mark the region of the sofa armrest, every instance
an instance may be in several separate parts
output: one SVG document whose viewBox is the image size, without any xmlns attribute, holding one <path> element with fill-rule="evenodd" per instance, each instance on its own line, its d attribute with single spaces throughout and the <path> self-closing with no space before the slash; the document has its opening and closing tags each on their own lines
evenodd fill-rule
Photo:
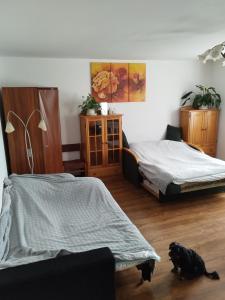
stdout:
<svg viewBox="0 0 225 300">
<path fill-rule="evenodd" d="M 139 164 L 139 160 L 135 153 L 131 151 L 131 150 L 127 148 L 123 148 L 122 151 L 122 157 L 123 173 L 125 178 L 132 183 L 137 186 L 139 186 L 142 180 L 142 178 L 139 172 L 139 168 L 138 170 Z"/>
<path fill-rule="evenodd" d="M 126 148 L 123 148 L 123 153 L 124 151 L 125 155 L 131 156 L 134 160 L 134 162 L 135 160 L 137 165 L 139 163 L 139 159 L 137 155 L 130 149 Z"/>
<path fill-rule="evenodd" d="M 85 252 L 69 254 L 55 258 L 19 266 L 5 269 L 0 271 L 0 290 L 1 300 L 31 300 L 68 299 L 87 300 L 92 299 L 96 300 L 103 299 L 115 300 L 115 294 L 114 280 L 115 272 L 115 264 L 113 256 L 111 252 L 108 248 L 102 248 Z"/>
</svg>

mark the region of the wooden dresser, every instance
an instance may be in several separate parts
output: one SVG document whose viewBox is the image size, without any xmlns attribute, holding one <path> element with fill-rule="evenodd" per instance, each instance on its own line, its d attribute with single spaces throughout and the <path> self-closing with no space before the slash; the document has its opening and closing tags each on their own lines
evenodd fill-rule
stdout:
<svg viewBox="0 0 225 300">
<path fill-rule="evenodd" d="M 121 173 L 121 161 L 122 139 L 122 115 L 110 115 L 104 116 L 100 115 L 94 116 L 88 116 L 80 115 L 81 141 L 81 156 L 85 163 L 85 172 L 87 176 L 102 177 L 109 175 L 117 174 Z"/>
<path fill-rule="evenodd" d="M 33 172 L 37 174 L 64 172 L 63 171 L 61 141 L 61 132 L 59 115 L 58 96 L 58 88 L 18 87 L 3 87 L 2 89 L 3 111 L 4 109 L 5 123 L 9 112 L 9 119 L 16 131 L 5 135 L 7 143 L 9 161 L 10 173 L 24 174 L 31 172 L 27 157 L 27 150 L 25 146 L 25 132 L 23 123 L 21 122 L 28 123 L 28 129 L 30 136 L 32 148 L 34 165 Z M 48 131 L 44 131 L 38 128 L 41 117 L 42 114 Z M 13 113 L 18 114 L 17 118 Z M 28 149 L 30 154 L 31 149 Z"/>
<path fill-rule="evenodd" d="M 180 111 L 180 123 L 182 128 L 183 136 L 184 141 L 200 146 L 207 155 L 216 156 L 217 142 L 218 126 L 219 114 L 219 110 L 213 109 L 201 110 L 197 110 L 189 108 L 182 108 Z"/>
</svg>

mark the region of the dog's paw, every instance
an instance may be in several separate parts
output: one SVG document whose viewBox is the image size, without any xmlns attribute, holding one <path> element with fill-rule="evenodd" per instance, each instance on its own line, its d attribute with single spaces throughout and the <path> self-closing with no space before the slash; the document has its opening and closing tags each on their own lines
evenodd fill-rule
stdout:
<svg viewBox="0 0 225 300">
<path fill-rule="evenodd" d="M 185 279 L 183 276 L 179 276 L 179 280 L 182 281 Z"/>
<path fill-rule="evenodd" d="M 182 271 L 182 269 L 179 273 L 179 280 L 182 281 L 186 278 L 185 272 L 184 274 Z"/>
<path fill-rule="evenodd" d="M 174 273 L 178 273 L 178 270 L 175 266 L 172 270 L 171 268 L 171 272 Z"/>
</svg>

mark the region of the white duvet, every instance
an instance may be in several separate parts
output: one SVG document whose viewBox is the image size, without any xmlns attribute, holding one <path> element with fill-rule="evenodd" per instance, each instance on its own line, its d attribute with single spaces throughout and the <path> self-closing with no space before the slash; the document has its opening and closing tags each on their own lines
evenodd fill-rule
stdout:
<svg viewBox="0 0 225 300">
<path fill-rule="evenodd" d="M 156 185 L 162 193 L 165 193 L 169 183 L 181 184 L 189 182 L 202 182 L 213 181 L 225 178 L 225 161 L 213 158 L 194 149 L 193 149 L 183 142 L 178 142 L 166 140 L 162 140 L 160 141 L 150 141 L 138 143 L 132 143 L 130 146 L 131 150 L 136 153 L 136 154 L 140 160 L 139 167 L 149 181 Z"/>
</svg>

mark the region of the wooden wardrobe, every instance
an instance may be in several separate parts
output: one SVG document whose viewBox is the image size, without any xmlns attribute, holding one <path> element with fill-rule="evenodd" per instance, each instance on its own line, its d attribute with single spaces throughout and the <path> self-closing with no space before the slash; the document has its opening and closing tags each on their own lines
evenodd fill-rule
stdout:
<svg viewBox="0 0 225 300">
<path fill-rule="evenodd" d="M 13 111 L 26 123 L 30 115 L 31 117 L 28 126 L 33 153 L 34 167 L 33 173 L 40 174 L 63 172 L 61 141 L 61 134 L 59 113 L 58 100 L 58 88 L 19 87 L 4 87 L 2 90 L 2 97 L 5 122 L 6 124 L 7 120 L 8 111 Z M 26 154 L 25 139 L 25 131 L 21 121 L 11 113 L 9 115 L 9 120 L 13 125 L 15 131 L 9 134 L 5 134 L 7 143 L 10 172 L 11 173 L 23 174 L 31 172 Z M 43 131 L 38 127 L 41 117 L 42 114 L 48 131 Z"/>
<path fill-rule="evenodd" d="M 216 156 L 217 144 L 218 126 L 219 114 L 219 110 L 213 109 L 201 110 L 197 110 L 189 108 L 182 108 L 180 112 L 180 123 L 182 128 L 183 136 L 184 141 L 200 146 L 207 155 Z"/>
<path fill-rule="evenodd" d="M 82 159 L 85 161 L 85 172 L 87 176 L 103 177 L 109 175 L 117 174 L 121 173 L 121 162 L 122 140 L 122 115 L 109 115 L 105 116 L 101 115 L 93 116 L 88 116 L 80 115 L 81 139 L 82 152 L 81 150 Z"/>
</svg>

